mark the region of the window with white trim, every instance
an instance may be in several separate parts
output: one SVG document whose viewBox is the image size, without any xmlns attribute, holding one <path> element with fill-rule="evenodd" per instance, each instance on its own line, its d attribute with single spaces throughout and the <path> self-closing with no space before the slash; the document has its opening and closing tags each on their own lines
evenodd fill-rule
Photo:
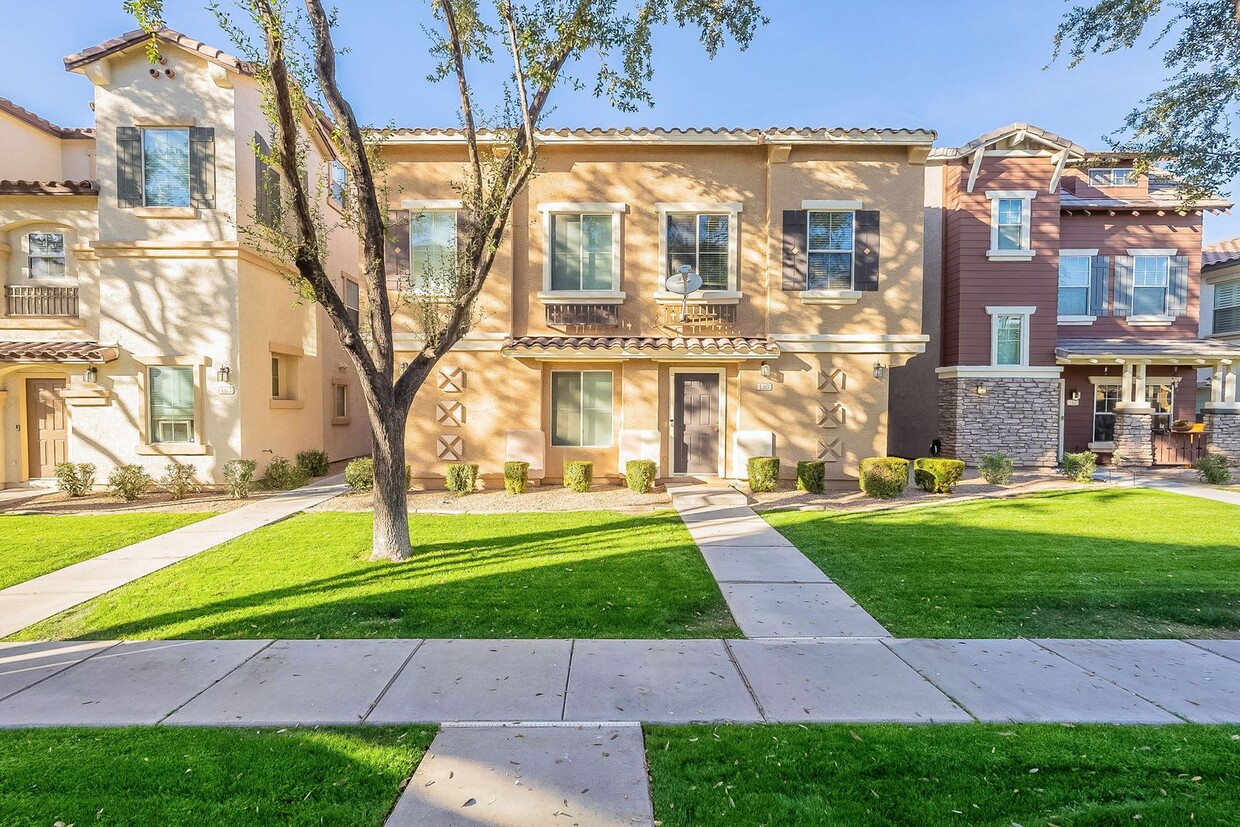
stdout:
<svg viewBox="0 0 1240 827">
<path fill-rule="evenodd" d="M 410 215 L 410 274 L 411 288 L 414 292 L 428 295 L 449 296 L 455 295 L 455 288 L 457 252 L 457 215 L 455 210 L 418 211 Z"/>
<path fill-rule="evenodd" d="M 29 274 L 29 278 L 60 278 L 66 275 L 65 237 L 63 233 L 47 232 L 32 232 L 27 235 Z"/>
<path fill-rule="evenodd" d="M 1240 280 L 1215 284 L 1214 289 L 1213 324 L 1212 332 L 1216 334 L 1240 332 Z"/>
<path fill-rule="evenodd" d="M 730 231 L 731 213 L 725 212 L 705 213 L 669 213 L 666 218 L 666 238 L 669 275 L 677 272 L 680 266 L 687 265 L 702 278 L 704 290 L 726 290 L 730 289 L 731 255 Z"/>
<path fill-rule="evenodd" d="M 1026 248 L 1023 241 L 1025 220 L 1025 200 L 1012 198 L 997 199 L 997 216 L 996 220 L 997 240 L 995 250 L 1021 250 Z"/>
<path fill-rule="evenodd" d="M 1121 401 L 1121 385 L 1117 384 L 1095 384 L 1094 402 L 1093 437 L 1093 442 L 1113 442 L 1115 425 L 1115 406 Z"/>
<path fill-rule="evenodd" d="M 144 205 L 150 207 L 187 207 L 191 205 L 190 164 L 190 130 L 186 128 L 143 128 L 142 133 Z"/>
<path fill-rule="evenodd" d="M 550 289 L 554 291 L 616 290 L 615 241 L 613 234 L 614 213 L 554 213 L 549 215 L 552 251 Z"/>
<path fill-rule="evenodd" d="M 1166 314 L 1170 275 L 1170 257 L 1165 255 L 1135 255 L 1133 259 L 1133 278 L 1132 315 L 1143 316 L 1148 315 L 1157 316 Z"/>
<path fill-rule="evenodd" d="M 1089 181 L 1092 186 L 1099 187 L 1126 187 L 1137 186 L 1133 168 L 1091 168 L 1088 172 Z"/>
<path fill-rule="evenodd" d="M 1030 317 L 1037 309 L 1032 306 L 1009 307 L 1005 306 L 992 306 L 985 308 L 991 319 L 991 366 L 1022 367 L 1029 365 L 1029 325 Z"/>
<path fill-rule="evenodd" d="M 853 286 L 854 240 L 854 211 L 809 211 L 807 233 L 807 290 L 851 290 Z"/>
<path fill-rule="evenodd" d="M 614 377 L 612 371 L 552 371 L 551 376 L 551 417 L 552 445 L 568 447 L 611 447 L 613 435 L 613 393 Z"/>
<path fill-rule="evenodd" d="M 148 412 L 151 443 L 195 443 L 196 394 L 192 367 L 161 366 L 148 368 Z"/>
<path fill-rule="evenodd" d="M 986 191 L 986 197 L 991 201 L 990 246 L 986 256 L 993 260 L 1029 260 L 1035 254 L 1031 246 L 1031 225 L 1032 201 L 1037 192 L 1030 190 L 996 191 Z"/>
<path fill-rule="evenodd" d="M 330 201 L 341 207 L 345 206 L 347 195 L 347 170 L 343 163 L 337 160 L 329 160 L 328 165 L 328 195 Z"/>
<path fill-rule="evenodd" d="M 354 325 L 360 325 L 360 288 L 358 282 L 345 278 L 344 281 L 344 302 L 347 316 L 351 319 Z"/>
<path fill-rule="evenodd" d="M 1062 316 L 1087 316 L 1090 311 L 1090 292 L 1092 265 L 1092 257 L 1084 255 L 1061 255 L 1059 261 L 1058 292 L 1058 314 Z"/>
</svg>

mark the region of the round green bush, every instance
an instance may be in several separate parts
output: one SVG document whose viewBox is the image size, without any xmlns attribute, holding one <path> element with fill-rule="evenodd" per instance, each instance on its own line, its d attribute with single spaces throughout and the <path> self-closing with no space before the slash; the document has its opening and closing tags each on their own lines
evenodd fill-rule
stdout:
<svg viewBox="0 0 1240 827">
<path fill-rule="evenodd" d="M 747 462 L 748 484 L 752 493 L 772 492 L 776 490 L 779 475 L 780 461 L 777 457 L 751 457 Z"/>
<path fill-rule="evenodd" d="M 1011 480 L 1014 469 L 1014 462 L 1011 458 L 1000 452 L 984 453 L 979 466 L 979 471 L 981 475 L 988 483 L 1002 485 L 1007 484 Z"/>
<path fill-rule="evenodd" d="M 907 485 L 909 473 L 909 461 L 893 457 L 863 458 L 859 468 L 859 488 L 871 498 L 888 499 L 899 497 Z"/>
<path fill-rule="evenodd" d="M 799 461 L 796 467 L 797 478 L 796 483 L 797 490 L 818 494 L 823 493 L 825 482 L 825 462 L 817 460 Z"/>
<path fill-rule="evenodd" d="M 565 487 L 577 493 L 584 493 L 589 491 L 593 482 L 593 463 L 589 461 L 575 461 L 571 460 L 564 463 L 563 470 Z"/>
<path fill-rule="evenodd" d="M 657 470 L 656 463 L 650 460 L 631 460 L 626 462 L 625 470 L 626 482 L 629 489 L 640 494 L 649 493 L 653 488 Z"/>
<path fill-rule="evenodd" d="M 310 449 L 296 453 L 296 464 L 310 477 L 319 477 L 326 476 L 329 466 L 329 458 L 326 451 L 319 449 Z"/>
<path fill-rule="evenodd" d="M 1219 454 L 1207 454 L 1199 458 L 1192 466 L 1197 471 L 1200 479 L 1207 484 L 1220 485 L 1228 484 L 1231 480 L 1231 474 L 1227 457 Z"/>
<path fill-rule="evenodd" d="M 271 490 L 290 490 L 306 484 L 309 480 L 309 473 L 283 456 L 273 456 L 260 481 L 264 488 Z"/>
<path fill-rule="evenodd" d="M 345 481 L 350 490 L 357 492 L 363 492 L 372 490 L 374 485 L 374 466 L 373 459 L 369 457 L 361 457 L 353 460 L 348 463 L 345 470 Z"/>
<path fill-rule="evenodd" d="M 469 463 L 456 463 L 448 465 L 445 476 L 445 483 L 448 490 L 462 496 L 474 492 L 477 482 L 479 465 Z"/>
<path fill-rule="evenodd" d="M 522 494 L 526 492 L 528 485 L 528 479 L 529 463 L 521 461 L 510 461 L 504 463 L 503 469 L 504 483 L 506 492 L 510 494 Z"/>
<path fill-rule="evenodd" d="M 950 493 L 962 477 L 966 466 L 963 461 L 946 458 L 920 458 L 915 460 L 913 465 L 914 481 L 925 491 L 929 493 Z"/>
<path fill-rule="evenodd" d="M 1096 469 L 1097 459 L 1097 454 L 1090 451 L 1071 453 L 1065 453 L 1062 462 L 1063 473 L 1077 482 L 1084 483 L 1089 483 L 1093 481 L 1093 475 Z"/>
</svg>

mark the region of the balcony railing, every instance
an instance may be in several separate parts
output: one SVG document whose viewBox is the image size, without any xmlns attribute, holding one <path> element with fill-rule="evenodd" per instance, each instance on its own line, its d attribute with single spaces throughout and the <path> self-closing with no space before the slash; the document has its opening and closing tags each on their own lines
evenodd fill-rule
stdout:
<svg viewBox="0 0 1240 827">
<path fill-rule="evenodd" d="M 687 332 L 728 332 L 737 325 L 737 306 L 733 304 L 688 304 L 683 315 L 681 306 L 669 304 L 663 307 L 664 316 L 663 325 Z"/>
<path fill-rule="evenodd" d="M 583 304 L 552 304 L 545 307 L 547 324 L 551 326 L 569 326 L 614 327 L 619 325 L 619 306 L 614 304 Z"/>
<path fill-rule="evenodd" d="M 5 286 L 5 314 L 11 317 L 78 317 L 78 287 L 35 286 Z"/>
</svg>

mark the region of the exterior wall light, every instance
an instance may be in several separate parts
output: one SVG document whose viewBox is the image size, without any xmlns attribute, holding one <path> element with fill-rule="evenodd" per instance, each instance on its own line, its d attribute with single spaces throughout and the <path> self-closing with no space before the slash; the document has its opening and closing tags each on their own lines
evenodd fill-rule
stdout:
<svg viewBox="0 0 1240 827">
<path fill-rule="evenodd" d="M 84 371 L 83 378 L 86 383 L 93 384 L 97 381 L 98 375 L 97 367 L 91 366 Z"/>
<path fill-rule="evenodd" d="M 1073 390 L 1070 397 L 1073 402 L 1079 402 L 1082 396 L 1081 392 L 1078 390 Z"/>
<path fill-rule="evenodd" d="M 976 394 L 980 396 L 984 396 L 988 393 L 985 385 L 979 382 L 975 388 Z"/>
<path fill-rule="evenodd" d="M 876 379 L 882 379 L 886 371 L 886 366 L 877 362 L 873 366 L 873 374 Z"/>
<path fill-rule="evenodd" d="M 761 376 L 765 378 L 769 378 L 772 374 L 772 369 L 768 361 L 763 361 L 760 366 L 760 370 Z"/>
<path fill-rule="evenodd" d="M 221 383 L 228 383 L 230 378 L 230 368 L 225 365 L 218 368 L 216 376 L 217 381 Z"/>
</svg>

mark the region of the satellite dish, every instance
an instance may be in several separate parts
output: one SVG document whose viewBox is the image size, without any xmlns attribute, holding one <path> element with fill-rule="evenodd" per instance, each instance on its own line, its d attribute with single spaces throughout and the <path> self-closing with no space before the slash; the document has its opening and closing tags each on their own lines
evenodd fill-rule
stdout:
<svg viewBox="0 0 1240 827">
<path fill-rule="evenodd" d="M 699 290 L 703 284 L 701 276 L 693 272 L 689 265 L 681 265 L 676 273 L 669 276 L 665 283 L 666 289 L 670 292 L 684 296 Z"/>
</svg>

